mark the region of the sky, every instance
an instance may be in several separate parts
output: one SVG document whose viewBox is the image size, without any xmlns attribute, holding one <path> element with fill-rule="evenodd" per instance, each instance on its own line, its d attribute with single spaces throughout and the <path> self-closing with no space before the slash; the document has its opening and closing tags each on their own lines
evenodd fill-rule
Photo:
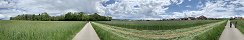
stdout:
<svg viewBox="0 0 244 40">
<path fill-rule="evenodd" d="M 93 13 L 97 13 L 104 16 L 110 16 L 114 18 L 112 19 L 143 19 L 152 20 L 167 19 L 174 18 L 193 17 L 197 17 L 202 15 L 211 18 L 220 18 L 239 17 L 244 17 L 244 0 L 0 0 L 0 19 L 9 20 L 9 17 L 13 17 L 22 14 L 39 14 L 45 12 L 52 16 L 64 15 L 65 14 L 68 12 L 83 12 L 91 14 Z"/>
</svg>

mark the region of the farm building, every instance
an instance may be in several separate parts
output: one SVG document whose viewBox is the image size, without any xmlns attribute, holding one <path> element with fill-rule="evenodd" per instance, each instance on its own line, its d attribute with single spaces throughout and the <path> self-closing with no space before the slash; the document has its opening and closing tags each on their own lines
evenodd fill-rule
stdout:
<svg viewBox="0 0 244 40">
<path fill-rule="evenodd" d="M 202 15 L 196 18 L 199 20 L 206 20 L 208 18 Z"/>
</svg>

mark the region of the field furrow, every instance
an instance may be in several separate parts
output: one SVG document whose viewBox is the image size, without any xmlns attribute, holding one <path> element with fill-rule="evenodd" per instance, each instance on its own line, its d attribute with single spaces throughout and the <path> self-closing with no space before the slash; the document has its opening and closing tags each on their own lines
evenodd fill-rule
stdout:
<svg viewBox="0 0 244 40">
<path fill-rule="evenodd" d="M 114 26 L 110 25 L 104 24 L 93 22 L 92 21 L 93 25 L 95 25 L 102 29 L 107 29 L 103 31 L 106 31 L 111 32 L 111 33 L 121 37 L 123 38 L 136 40 L 147 39 L 178 39 L 176 40 L 183 39 L 192 39 L 196 36 L 210 30 L 218 25 L 222 24 L 226 21 L 223 21 L 219 22 L 211 23 L 207 24 L 194 27 L 187 28 L 183 28 L 171 30 L 141 30 L 126 28 Z"/>
</svg>

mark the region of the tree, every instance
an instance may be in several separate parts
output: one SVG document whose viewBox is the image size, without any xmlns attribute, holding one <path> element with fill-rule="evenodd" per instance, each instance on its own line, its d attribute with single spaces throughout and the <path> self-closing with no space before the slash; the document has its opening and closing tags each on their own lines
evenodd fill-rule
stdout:
<svg viewBox="0 0 244 40">
<path fill-rule="evenodd" d="M 15 17 L 11 17 L 10 20 L 25 20 L 40 21 L 109 21 L 113 18 L 112 17 L 104 16 L 102 16 L 97 13 L 92 14 L 90 15 L 86 14 L 83 12 L 68 12 L 67 14 L 59 16 L 48 16 L 50 15 L 46 12 L 36 15 L 34 14 L 25 14 L 19 15 Z"/>
<path fill-rule="evenodd" d="M 65 20 L 71 20 L 72 19 L 71 14 L 73 13 L 69 12 L 66 14 L 65 15 Z"/>
<path fill-rule="evenodd" d="M 41 20 L 44 21 L 48 21 L 50 17 L 46 12 L 45 12 L 41 14 Z"/>
<path fill-rule="evenodd" d="M 90 20 L 95 21 L 97 21 L 101 19 L 99 17 L 101 16 L 96 13 L 95 13 L 91 15 L 90 16 Z"/>
<path fill-rule="evenodd" d="M 78 15 L 78 20 L 83 20 L 84 19 L 83 16 L 85 17 L 83 12 L 79 12 Z"/>
</svg>

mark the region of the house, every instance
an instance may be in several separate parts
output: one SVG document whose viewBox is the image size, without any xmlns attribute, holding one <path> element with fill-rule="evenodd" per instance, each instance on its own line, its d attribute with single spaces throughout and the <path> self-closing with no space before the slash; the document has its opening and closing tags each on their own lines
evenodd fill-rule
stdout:
<svg viewBox="0 0 244 40">
<path fill-rule="evenodd" d="M 206 20 L 208 18 L 202 15 L 196 18 L 199 20 Z"/>
<path fill-rule="evenodd" d="M 185 18 L 181 18 L 178 20 L 195 20 L 197 18 L 193 17 L 189 17 Z"/>
<path fill-rule="evenodd" d="M 244 19 L 241 17 L 234 17 L 234 19 Z"/>
<path fill-rule="evenodd" d="M 180 18 L 180 20 L 188 20 L 188 18 Z"/>
<path fill-rule="evenodd" d="M 193 17 L 188 17 L 187 20 L 195 20 L 197 18 Z"/>
</svg>

